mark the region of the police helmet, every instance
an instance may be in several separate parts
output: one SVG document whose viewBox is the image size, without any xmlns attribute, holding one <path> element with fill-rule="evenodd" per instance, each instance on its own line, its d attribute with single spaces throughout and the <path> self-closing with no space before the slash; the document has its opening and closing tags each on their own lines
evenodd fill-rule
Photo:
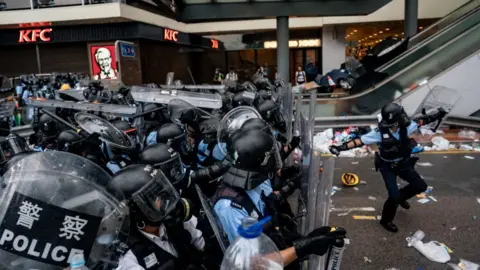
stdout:
<svg viewBox="0 0 480 270">
<path fill-rule="evenodd" d="M 264 120 L 272 124 L 273 124 L 274 128 L 279 130 L 280 132 L 285 133 L 286 131 L 286 121 L 280 109 L 279 105 L 274 102 L 271 100 L 266 100 L 257 107 L 258 111 L 261 115 Z"/>
<path fill-rule="evenodd" d="M 193 147 L 189 146 L 187 142 L 187 137 L 186 139 L 187 134 L 183 127 L 177 124 L 173 123 L 168 123 L 160 127 L 157 131 L 157 143 L 161 143 L 170 145 L 173 149 L 182 154 L 192 151 Z"/>
<path fill-rule="evenodd" d="M 47 137 L 52 137 L 57 135 L 59 131 L 57 130 L 59 129 L 58 124 L 55 119 L 54 119 L 50 116 L 46 114 L 44 114 L 40 117 L 39 122 L 39 127 L 43 135 Z"/>
<path fill-rule="evenodd" d="M 177 183 L 183 180 L 185 176 L 185 170 L 181 161 L 179 154 L 167 144 L 159 143 L 147 147 L 139 154 L 138 159 L 139 164 L 149 164 L 162 171 L 170 180 L 175 187 L 177 187 Z"/>
<path fill-rule="evenodd" d="M 60 133 L 57 138 L 57 150 L 64 151 L 69 151 L 69 146 L 84 139 L 83 137 L 76 132 L 72 130 L 65 130 Z"/>
<path fill-rule="evenodd" d="M 212 117 L 204 120 L 199 123 L 199 130 L 200 134 L 205 142 L 207 144 L 211 142 L 216 140 L 217 131 L 219 127 L 220 121 L 220 119 L 216 117 Z"/>
<path fill-rule="evenodd" d="M 255 93 L 244 91 L 242 92 L 240 92 L 234 95 L 232 99 L 232 105 L 234 108 L 240 106 L 250 106 L 252 105 L 255 98 Z"/>
<path fill-rule="evenodd" d="M 381 121 L 381 125 L 387 127 L 392 127 L 397 126 L 402 127 L 406 127 L 410 124 L 411 120 L 410 119 L 404 110 L 403 107 L 395 103 L 391 103 L 386 105 L 381 109 L 381 115 L 382 119 Z"/>
</svg>

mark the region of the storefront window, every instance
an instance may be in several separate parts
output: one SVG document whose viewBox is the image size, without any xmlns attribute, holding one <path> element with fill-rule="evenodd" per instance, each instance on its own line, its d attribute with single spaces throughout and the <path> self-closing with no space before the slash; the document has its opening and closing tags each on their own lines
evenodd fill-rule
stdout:
<svg viewBox="0 0 480 270">
<path fill-rule="evenodd" d="M 271 80 L 275 78 L 275 74 L 277 71 L 277 53 L 276 49 L 265 49 L 263 50 L 257 50 L 257 65 L 260 66 L 266 67 L 268 72 L 268 76 Z"/>
<path fill-rule="evenodd" d="M 245 78 L 250 77 L 256 72 L 255 58 L 255 54 L 254 50 L 246 50 L 244 51 L 232 51 L 227 53 L 228 63 L 228 69 L 234 69 L 238 75 L 240 80 L 244 80 Z"/>
</svg>

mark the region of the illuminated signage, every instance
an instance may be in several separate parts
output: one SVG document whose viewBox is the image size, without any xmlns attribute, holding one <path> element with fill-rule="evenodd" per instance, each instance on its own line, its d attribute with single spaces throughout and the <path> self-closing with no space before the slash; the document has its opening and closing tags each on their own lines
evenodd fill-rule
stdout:
<svg viewBox="0 0 480 270">
<path fill-rule="evenodd" d="M 18 42 L 21 43 L 30 43 L 40 41 L 46 42 L 50 42 L 51 38 L 52 28 L 47 28 L 45 29 L 30 29 L 20 30 L 19 34 L 19 38 Z"/>
<path fill-rule="evenodd" d="M 166 40 L 173 41 L 177 42 L 178 41 L 178 37 L 177 37 L 179 32 L 169 29 L 165 28 L 164 31 L 164 39 Z"/>
<path fill-rule="evenodd" d="M 219 45 L 218 40 L 212 39 L 210 39 L 212 44 L 211 47 L 213 49 L 219 49 Z"/>
<path fill-rule="evenodd" d="M 290 40 L 289 43 L 289 47 L 292 48 L 311 47 L 320 47 L 321 45 L 321 40 L 319 39 L 312 39 L 308 40 Z M 264 44 L 264 48 L 268 49 L 272 48 L 271 49 L 277 48 L 277 42 L 275 41 L 265 41 Z"/>
</svg>

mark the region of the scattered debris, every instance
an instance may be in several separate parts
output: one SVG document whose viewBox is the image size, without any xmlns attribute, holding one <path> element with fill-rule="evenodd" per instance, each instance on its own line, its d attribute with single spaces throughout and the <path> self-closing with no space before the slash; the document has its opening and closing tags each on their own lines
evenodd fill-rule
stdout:
<svg viewBox="0 0 480 270">
<path fill-rule="evenodd" d="M 443 156 L 443 158 L 448 158 L 448 156 Z"/>
<path fill-rule="evenodd" d="M 358 215 L 353 215 L 353 217 L 352 215 L 353 219 L 360 220 L 375 220 L 378 219 L 374 216 L 370 216 Z"/>
<path fill-rule="evenodd" d="M 393 268 L 389 268 L 387 269 L 385 270 L 399 270 L 401 269 Z"/>
<path fill-rule="evenodd" d="M 379 215 L 377 215 L 377 220 L 381 220 L 381 216 Z"/>
<path fill-rule="evenodd" d="M 424 204 L 430 201 L 428 198 L 425 198 L 418 200 L 419 203 Z"/>
<path fill-rule="evenodd" d="M 449 253 L 447 249 L 438 242 L 436 241 L 431 241 L 427 243 L 423 243 L 422 240 L 425 236 L 425 233 L 419 229 L 412 237 L 407 237 L 407 247 L 414 247 L 418 251 L 423 254 L 426 258 L 434 262 L 444 263 L 448 262 L 451 258 Z"/>
<path fill-rule="evenodd" d="M 429 195 L 430 194 L 432 193 L 433 187 L 434 186 L 428 186 L 426 192 L 425 190 L 425 194 Z"/>
<path fill-rule="evenodd" d="M 477 220 L 477 216 L 473 215 L 472 218 L 473 220 Z"/>
<path fill-rule="evenodd" d="M 355 165 L 359 163 L 358 161 L 353 161 L 351 164 Z"/>
<path fill-rule="evenodd" d="M 364 257 L 364 262 L 367 263 L 371 263 L 372 262 L 368 257 Z"/>
<path fill-rule="evenodd" d="M 418 162 L 415 164 L 423 167 L 428 167 L 433 166 L 433 164 L 429 162 Z"/>
<path fill-rule="evenodd" d="M 438 200 L 432 196 L 429 196 L 429 199 L 435 202 L 438 202 Z"/>
<path fill-rule="evenodd" d="M 365 212 L 374 212 L 375 210 L 375 208 L 371 207 L 362 207 L 344 208 L 333 208 L 332 206 L 331 211 L 338 212 L 344 212 L 351 213 L 352 211 Z"/>
<path fill-rule="evenodd" d="M 469 151 L 473 150 L 473 147 L 470 145 L 464 144 L 460 144 L 460 145 L 459 149 L 462 150 L 469 150 Z"/>
<path fill-rule="evenodd" d="M 458 137 L 471 139 L 475 139 L 477 135 L 477 133 L 475 131 L 466 129 L 461 130 L 458 134 Z"/>
<path fill-rule="evenodd" d="M 458 228 L 455 227 L 451 227 L 453 228 L 450 228 L 450 230 L 454 231 Z"/>
<path fill-rule="evenodd" d="M 344 243 L 348 245 L 351 244 L 351 240 L 347 238 L 345 238 L 344 241 Z"/>
<path fill-rule="evenodd" d="M 467 159 L 468 159 L 472 160 L 476 158 L 475 157 L 469 156 L 463 156 Z"/>
<path fill-rule="evenodd" d="M 363 185 L 367 185 L 367 182 L 363 180 L 362 179 L 359 183 Z"/>
<path fill-rule="evenodd" d="M 386 237 L 382 237 L 382 240 L 386 241 L 388 239 Z"/>
<path fill-rule="evenodd" d="M 377 199 L 375 197 L 371 196 L 369 196 L 368 199 L 371 200 L 375 201 Z"/>
<path fill-rule="evenodd" d="M 447 264 L 455 270 L 478 270 L 480 267 L 480 265 L 466 260 L 460 259 L 460 262 L 456 265 L 452 263 L 449 263 Z"/>
<path fill-rule="evenodd" d="M 449 141 L 446 139 L 440 136 L 435 136 L 437 137 L 433 137 L 431 140 L 433 144 L 433 150 L 448 150 L 449 148 Z"/>
<path fill-rule="evenodd" d="M 420 199 L 422 198 L 426 198 L 426 197 L 425 193 L 419 193 L 421 194 L 417 194 L 416 197 Z"/>
<path fill-rule="evenodd" d="M 357 187 L 352 188 L 356 191 L 359 191 L 359 188 Z"/>
<path fill-rule="evenodd" d="M 453 251 L 447 246 L 443 243 L 440 243 L 440 245 L 441 245 L 446 249 L 449 254 L 453 253 Z"/>
<path fill-rule="evenodd" d="M 340 217 L 341 216 L 346 216 L 351 212 L 343 212 L 345 213 L 340 213 L 336 215 Z"/>
</svg>

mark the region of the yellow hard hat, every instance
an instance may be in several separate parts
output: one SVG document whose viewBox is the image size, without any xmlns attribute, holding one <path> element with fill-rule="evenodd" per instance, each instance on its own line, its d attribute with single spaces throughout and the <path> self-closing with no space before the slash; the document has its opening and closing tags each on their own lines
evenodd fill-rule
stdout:
<svg viewBox="0 0 480 270">
<path fill-rule="evenodd" d="M 356 174 L 350 173 L 344 173 L 341 178 L 343 186 L 344 185 L 350 187 L 355 186 L 359 184 L 359 178 Z"/>
<path fill-rule="evenodd" d="M 60 89 L 62 91 L 69 90 L 70 89 L 70 85 L 66 83 L 64 85 L 63 83 Z"/>
</svg>

